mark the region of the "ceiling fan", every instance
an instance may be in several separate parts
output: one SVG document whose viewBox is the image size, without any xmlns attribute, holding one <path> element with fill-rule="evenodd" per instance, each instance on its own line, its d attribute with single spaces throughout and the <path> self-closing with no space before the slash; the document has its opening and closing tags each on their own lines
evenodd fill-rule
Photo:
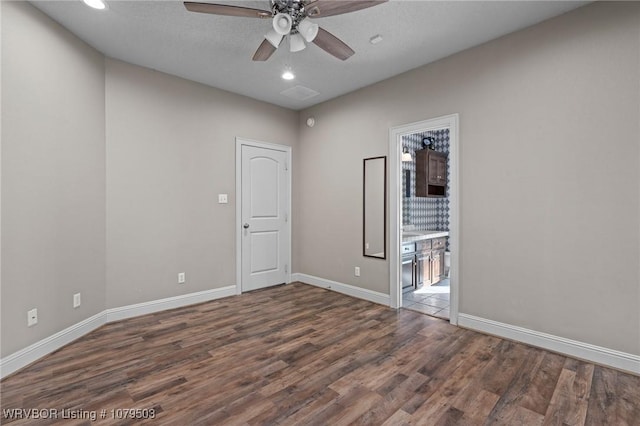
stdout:
<svg viewBox="0 0 640 426">
<path fill-rule="evenodd" d="M 312 22 L 310 18 L 320 18 L 347 13 L 375 6 L 389 0 L 270 0 L 271 6 L 270 10 L 264 10 L 231 5 L 184 1 L 187 10 L 194 12 L 230 16 L 268 19 L 272 19 L 273 28 L 268 32 L 253 56 L 253 61 L 266 61 L 280 45 L 284 37 L 288 36 L 291 53 L 305 49 L 305 42 L 312 42 L 322 49 L 339 59 L 346 60 L 355 53 L 349 46 L 332 34 Z"/>
</svg>

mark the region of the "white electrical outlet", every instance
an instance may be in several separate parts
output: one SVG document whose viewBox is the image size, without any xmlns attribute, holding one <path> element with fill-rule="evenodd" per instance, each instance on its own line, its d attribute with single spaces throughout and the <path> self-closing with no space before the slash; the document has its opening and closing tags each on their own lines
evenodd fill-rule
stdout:
<svg viewBox="0 0 640 426">
<path fill-rule="evenodd" d="M 355 268 L 354 272 L 355 276 L 359 277 L 360 275 L 360 267 L 355 267 Z"/>
<path fill-rule="evenodd" d="M 183 272 L 178 274 L 178 283 L 181 284 L 185 283 L 186 279 L 186 274 Z"/>
<path fill-rule="evenodd" d="M 28 327 L 35 326 L 38 322 L 38 316 L 37 307 L 33 309 L 28 311 L 27 315 L 28 317 L 28 323 L 27 321 Z"/>
<path fill-rule="evenodd" d="M 78 308 L 81 304 L 81 293 L 77 293 L 73 295 L 73 308 Z"/>
<path fill-rule="evenodd" d="M 223 203 L 228 203 L 228 195 L 226 194 L 218 194 L 218 203 L 225 204 Z"/>
</svg>

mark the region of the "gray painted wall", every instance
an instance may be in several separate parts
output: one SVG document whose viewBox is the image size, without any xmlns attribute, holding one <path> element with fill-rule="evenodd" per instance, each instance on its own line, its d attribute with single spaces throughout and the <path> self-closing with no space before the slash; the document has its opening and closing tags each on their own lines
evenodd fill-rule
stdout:
<svg viewBox="0 0 640 426">
<path fill-rule="evenodd" d="M 294 146 L 297 138 L 297 113 L 216 89 L 115 60 L 106 60 L 107 146 L 107 308 L 116 307 L 235 284 L 235 136 Z M 229 194 L 229 204 L 217 204 L 218 193 Z M 186 284 L 177 284 L 178 272 L 186 272 Z"/>
<path fill-rule="evenodd" d="M 457 112 L 460 116 L 460 246 L 460 312 L 640 355 L 640 214 L 639 207 L 640 3 L 597 3 L 309 109 L 300 114 L 300 179 L 303 190 L 297 200 L 300 224 L 295 237 L 302 249 L 298 257 L 298 271 L 388 294 L 389 262 L 362 258 L 358 244 L 361 238 L 360 177 L 356 165 L 364 157 L 388 154 L 388 128 Z M 309 129 L 303 124 L 308 116 L 315 116 L 316 126 Z M 353 277 L 354 265 L 361 266 L 362 277 Z"/>
<path fill-rule="evenodd" d="M 104 310 L 105 302 L 105 109 L 103 56 L 76 38 L 26 2 L 2 2 L 2 199 L 2 295 L 1 318 L 2 343 L 1 354 L 5 356 Z M 27 310 L 38 307 L 39 323 L 32 328 L 27 327 Z M 82 294 L 82 306 L 73 310 L 72 295 L 78 292 Z"/>
</svg>

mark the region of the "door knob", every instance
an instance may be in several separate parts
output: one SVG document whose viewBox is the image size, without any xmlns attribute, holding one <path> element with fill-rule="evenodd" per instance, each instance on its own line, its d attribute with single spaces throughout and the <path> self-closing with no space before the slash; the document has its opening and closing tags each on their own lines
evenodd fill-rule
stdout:
<svg viewBox="0 0 640 426">
<path fill-rule="evenodd" d="M 248 229 L 250 225 L 247 223 L 246 222 L 243 226 L 244 229 Z"/>
</svg>

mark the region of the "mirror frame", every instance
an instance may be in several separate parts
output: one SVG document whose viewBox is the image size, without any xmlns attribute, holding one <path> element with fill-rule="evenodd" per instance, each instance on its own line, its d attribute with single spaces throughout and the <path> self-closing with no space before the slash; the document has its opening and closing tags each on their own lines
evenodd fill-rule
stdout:
<svg viewBox="0 0 640 426">
<path fill-rule="evenodd" d="M 363 233 L 362 248 L 363 256 L 378 259 L 386 259 L 387 247 L 387 156 L 379 156 L 377 157 L 363 158 Z M 367 181 L 367 161 L 375 160 L 379 160 L 383 160 L 383 203 L 382 207 L 383 211 L 383 228 L 382 232 L 383 242 L 383 249 L 382 256 L 376 255 L 366 254 L 366 236 L 367 226 L 366 219 L 367 199 L 366 195 L 367 187 L 366 183 Z"/>
</svg>

